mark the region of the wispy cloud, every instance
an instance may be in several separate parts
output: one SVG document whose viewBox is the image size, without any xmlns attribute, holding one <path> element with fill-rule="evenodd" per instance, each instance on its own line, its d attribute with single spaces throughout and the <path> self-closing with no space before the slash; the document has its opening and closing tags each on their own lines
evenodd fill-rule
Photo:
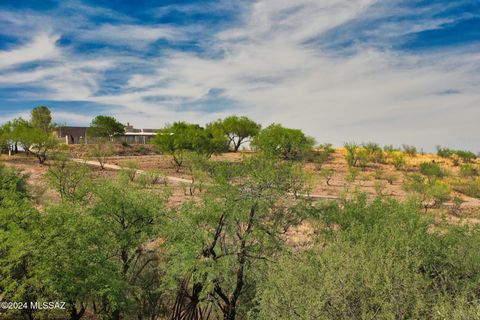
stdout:
<svg viewBox="0 0 480 320">
<path fill-rule="evenodd" d="M 49 21 L 50 34 L 70 35 L 70 41 L 59 41 L 58 36 L 44 36 L 44 55 L 32 56 L 21 53 L 18 62 L 0 63 L 4 67 L 47 58 L 49 63 L 31 68 L 0 72 L 0 86 L 33 85 L 43 89 L 42 93 L 35 92 L 28 98 L 62 101 L 83 101 L 103 106 L 105 112 L 117 114 L 120 120 L 133 122 L 141 126 L 157 127 L 176 120 L 205 122 L 233 113 L 249 115 L 265 124 L 276 122 L 303 129 L 321 141 L 334 142 L 374 140 L 383 143 L 410 143 L 431 148 L 438 143 L 477 148 L 473 137 L 478 134 L 476 119 L 480 117 L 480 47 L 474 42 L 461 46 L 445 47 L 440 50 L 412 51 L 398 48 L 408 42 L 408 36 L 428 30 L 439 30 L 448 25 L 471 17 L 472 13 L 445 15 L 447 8 L 458 8 L 459 4 L 433 5 L 411 8 L 398 1 L 350 0 L 259 0 L 239 6 L 233 1 L 221 1 L 205 6 L 193 5 L 150 8 L 155 18 L 148 23 L 131 18 L 123 20 L 114 14 L 107 22 L 91 22 L 87 16 L 78 30 L 69 27 L 62 31 L 57 21 Z M 238 10 L 235 21 L 212 30 L 199 22 L 179 23 L 167 19 L 169 14 L 180 12 L 191 15 L 200 14 L 207 7 L 218 12 Z M 41 38 L 33 37 L 23 45 L 0 53 L 13 60 L 13 51 L 30 49 Z M 86 116 L 64 113 L 61 119 L 77 122 L 86 120 Z M 165 46 L 150 46 L 159 40 L 170 42 Z M 88 47 L 92 44 L 103 44 L 102 50 Z"/>
<path fill-rule="evenodd" d="M 31 42 L 19 47 L 8 50 L 0 51 L 0 68 L 12 67 L 19 64 L 51 59 L 58 55 L 59 53 L 55 43 L 60 37 L 56 35 L 50 35 L 42 33 L 34 37 Z"/>
</svg>

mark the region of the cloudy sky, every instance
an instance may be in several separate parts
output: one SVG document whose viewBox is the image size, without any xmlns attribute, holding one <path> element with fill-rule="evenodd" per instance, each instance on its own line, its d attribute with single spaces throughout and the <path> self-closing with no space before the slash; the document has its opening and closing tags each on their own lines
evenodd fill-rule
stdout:
<svg viewBox="0 0 480 320">
<path fill-rule="evenodd" d="M 52 109 L 56 123 L 86 126 L 94 115 L 108 114 L 139 127 L 158 127 L 179 120 L 203 123 L 231 114 L 246 115 L 266 125 L 275 122 L 302 129 L 320 142 L 330 142 L 339 145 L 346 141 L 374 141 L 384 144 L 413 144 L 431 151 L 437 144 L 480 151 L 480 0 L 257 0 L 218 0 L 206 1 L 138 0 L 108 1 L 1 0 L 0 5 L 0 122 L 19 115 L 27 116 L 30 109 L 37 105 L 47 105 Z"/>
</svg>

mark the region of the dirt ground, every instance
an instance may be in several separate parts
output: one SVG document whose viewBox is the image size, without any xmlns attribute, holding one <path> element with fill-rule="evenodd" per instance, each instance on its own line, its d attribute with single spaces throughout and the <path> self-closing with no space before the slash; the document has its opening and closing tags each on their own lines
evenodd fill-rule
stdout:
<svg viewBox="0 0 480 320">
<path fill-rule="evenodd" d="M 407 157 L 407 162 L 404 170 L 396 170 L 393 165 L 385 164 L 379 164 L 371 165 L 358 171 L 358 175 L 354 181 L 349 180 L 349 168 L 346 162 L 343 149 L 336 149 L 329 160 L 323 165 L 321 169 L 333 169 L 334 173 L 328 185 L 325 178 L 321 176 L 319 169 L 312 163 L 305 163 L 305 169 L 308 173 L 310 189 L 309 194 L 315 196 L 336 198 L 355 190 L 359 190 L 366 193 L 370 198 L 380 194 L 404 199 L 407 195 L 402 186 L 406 175 L 413 172 L 418 172 L 418 165 L 423 162 L 435 161 L 445 168 L 454 175 L 458 175 L 458 168 L 449 161 L 432 154 L 420 154 L 414 157 Z M 45 202 L 54 202 L 58 200 L 58 194 L 46 185 L 43 176 L 48 169 L 48 162 L 44 165 L 39 165 L 35 158 L 22 155 L 10 156 L 0 155 L 0 161 L 10 167 L 16 168 L 29 176 L 28 181 L 32 191 L 32 196 L 38 204 Z M 156 154 L 148 148 L 142 149 L 136 147 L 127 150 L 134 150 L 133 154 L 125 155 L 118 155 L 107 158 L 106 163 L 121 166 L 126 166 L 128 162 L 133 162 L 138 169 L 145 170 L 155 170 L 163 175 L 187 179 L 192 178 L 187 168 L 183 168 L 176 173 L 170 156 Z M 461 206 L 461 217 L 455 216 L 451 217 L 452 222 L 468 218 L 475 224 L 480 217 L 480 199 L 472 198 L 456 192 L 451 195 L 459 197 L 464 201 Z M 187 184 L 174 184 L 166 186 L 171 193 L 170 205 L 175 205 L 191 198 Z M 238 162 L 244 157 L 248 157 L 251 153 L 242 153 L 228 153 L 211 157 L 215 161 Z M 119 173 L 114 170 L 102 170 L 92 166 L 91 179 L 103 178 L 112 179 Z M 74 156 L 80 156 L 86 152 L 85 146 L 75 146 L 72 152 Z M 394 176 L 390 184 L 385 177 Z M 149 154 L 138 154 L 138 150 L 143 150 Z M 126 152 L 122 146 L 117 154 Z M 156 186 L 160 190 L 166 187 Z"/>
</svg>

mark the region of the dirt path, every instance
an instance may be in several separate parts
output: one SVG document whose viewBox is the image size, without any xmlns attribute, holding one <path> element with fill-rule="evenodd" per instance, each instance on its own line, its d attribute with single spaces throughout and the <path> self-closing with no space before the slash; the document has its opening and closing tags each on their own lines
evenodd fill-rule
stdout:
<svg viewBox="0 0 480 320">
<path fill-rule="evenodd" d="M 169 182 L 179 184 L 187 183 L 190 184 L 192 181 L 188 179 L 185 179 L 171 176 L 167 176 L 165 177 Z M 89 165 L 99 167 L 101 167 L 101 165 L 98 161 L 86 160 L 74 158 L 70 160 L 75 162 Z M 120 170 L 124 168 L 120 166 L 112 164 L 104 164 L 104 168 L 110 169 L 113 170 Z M 136 170 L 136 174 L 141 174 L 145 172 L 144 170 Z"/>
<path fill-rule="evenodd" d="M 309 194 L 301 195 L 307 197 L 314 199 L 319 199 L 338 200 L 339 196 L 329 195 Z M 188 184 L 192 183 L 192 180 L 180 178 L 172 176 L 166 176 L 165 178 L 170 182 L 177 184 Z M 77 158 L 70 159 L 75 162 L 89 165 L 99 167 L 102 165 L 97 161 L 79 159 Z M 112 164 L 104 164 L 104 168 L 115 170 L 121 170 L 122 168 L 121 166 Z M 140 170 L 136 170 L 137 174 L 144 173 L 146 171 L 138 169 Z"/>
</svg>

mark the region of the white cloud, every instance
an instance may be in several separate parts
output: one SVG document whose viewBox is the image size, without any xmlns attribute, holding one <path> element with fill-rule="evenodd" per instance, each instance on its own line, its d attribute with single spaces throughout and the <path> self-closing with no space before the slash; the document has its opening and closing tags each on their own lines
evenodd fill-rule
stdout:
<svg viewBox="0 0 480 320">
<path fill-rule="evenodd" d="M 57 35 L 52 35 L 41 33 L 33 38 L 31 42 L 21 47 L 9 50 L 0 51 L 0 68 L 12 67 L 19 64 L 55 58 L 59 53 L 56 43 L 59 38 Z"/>
<path fill-rule="evenodd" d="M 36 83 L 45 88 L 43 99 L 64 100 L 82 100 L 111 106 L 110 111 L 122 121 L 145 127 L 158 127 L 167 122 L 182 120 L 203 123 L 232 113 L 245 114 L 267 125 L 272 122 L 280 122 L 288 126 L 301 128 L 321 142 L 341 143 L 349 140 L 364 141 L 371 140 L 387 144 L 407 143 L 431 149 L 438 144 L 477 149 L 478 121 L 480 117 L 480 52 L 478 47 L 463 47 L 435 52 L 412 54 L 378 49 L 369 42 L 356 46 L 348 56 L 323 49 L 330 44 L 318 37 L 338 26 L 373 15 L 391 14 L 396 9 L 383 6 L 381 11 L 372 13 L 371 6 L 380 2 L 371 0 L 258 0 L 242 14 L 243 20 L 241 24 L 213 35 L 204 49 L 203 55 L 178 51 L 158 52 L 157 58 L 148 58 L 139 72 L 132 73 L 119 94 L 98 92 L 104 84 L 104 74 L 120 66 L 138 63 L 135 57 L 127 54 L 104 56 L 84 55 L 67 52 L 52 66 L 26 72 L 11 72 L 0 74 L 0 83 Z M 185 34 L 174 28 L 136 25 L 130 22 L 122 26 L 105 25 L 97 29 L 78 30 L 79 39 L 141 47 L 158 39 L 172 39 Z M 386 24 L 386 30 L 371 30 L 370 34 L 388 33 L 388 37 L 405 33 L 438 28 L 448 20 L 426 18 L 410 25 L 406 22 Z M 218 89 L 221 97 L 234 102 L 237 109 L 213 110 L 209 113 L 191 106 L 207 98 L 212 89 Z M 88 120 L 65 114 L 61 117 L 77 122 Z"/>
<path fill-rule="evenodd" d="M 84 30 L 78 34 L 78 38 L 83 41 L 102 42 L 110 44 L 123 45 L 131 46 L 140 48 L 150 43 L 160 39 L 173 40 L 180 40 L 185 38 L 177 28 L 164 26 L 144 26 L 128 24 L 118 24 L 114 25 L 110 24 L 105 24 L 89 30 Z"/>
</svg>

